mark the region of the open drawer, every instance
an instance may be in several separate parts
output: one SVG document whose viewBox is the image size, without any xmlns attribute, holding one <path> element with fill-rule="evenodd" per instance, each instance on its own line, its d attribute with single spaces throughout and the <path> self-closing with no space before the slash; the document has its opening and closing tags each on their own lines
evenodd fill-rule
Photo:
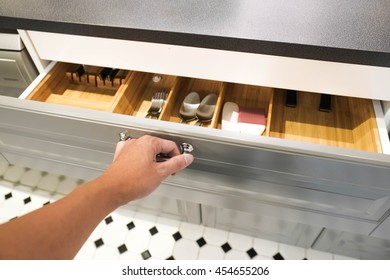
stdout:
<svg viewBox="0 0 390 280">
<path fill-rule="evenodd" d="M 190 125 L 198 125 L 208 128 L 223 129 L 223 106 L 229 103 L 237 105 L 237 110 L 233 112 L 238 116 L 236 122 L 231 121 L 229 129 L 242 134 L 248 133 L 257 135 L 250 130 L 239 127 L 245 120 L 239 119 L 240 114 L 246 113 L 249 118 L 263 118 L 265 129 L 259 131 L 258 136 L 263 136 L 372 152 L 382 153 L 382 141 L 386 146 L 388 139 L 381 140 L 378 127 L 377 117 L 372 100 L 342 96 L 327 96 L 329 104 L 325 113 L 320 109 L 322 94 L 303 92 L 295 92 L 293 107 L 285 102 L 290 94 L 287 90 L 199 79 L 99 67 L 86 66 L 63 63 L 58 63 L 32 92 L 28 94 L 27 99 L 31 100 L 121 114 L 145 118 L 154 118 L 159 120 Z M 184 120 L 180 113 L 187 94 L 195 91 L 199 97 L 198 103 L 211 93 L 216 95 L 213 113 L 205 121 L 199 122 L 196 117 Z M 161 106 L 154 112 L 150 113 L 154 106 Z M 152 105 L 153 99 L 159 99 L 154 103 L 158 105 Z M 257 120 L 247 119 L 249 123 Z M 116 73 L 110 75 L 110 71 Z M 236 129 L 232 128 L 234 124 Z"/>
<path fill-rule="evenodd" d="M 59 172 L 79 172 L 78 176 L 88 179 L 101 173 L 111 161 L 119 132 L 127 130 L 134 139 L 148 133 L 172 140 L 179 144 L 185 142 L 193 145 L 196 160 L 187 171 L 170 178 L 164 184 L 175 190 L 168 194 L 180 198 L 191 193 L 187 200 L 198 203 L 204 201 L 212 205 L 212 196 L 225 207 L 243 199 L 251 197 L 251 208 L 245 209 L 244 205 L 234 206 L 239 210 L 257 211 L 255 205 L 269 205 L 284 218 L 304 222 L 303 213 L 310 213 L 311 220 L 316 221 L 316 215 L 349 219 L 357 230 L 360 226 L 366 234 L 379 223 L 389 209 L 390 156 L 383 154 L 380 142 L 388 144 L 388 139 L 381 139 L 377 123 L 381 121 L 375 103 L 370 100 L 347 97 L 332 96 L 333 108 L 330 113 L 318 111 L 319 94 L 298 91 L 298 102 L 295 108 L 285 107 L 286 90 L 273 88 L 128 70 L 123 70 L 118 79 L 99 81 L 99 71 L 92 73 L 90 77 L 76 75 L 79 65 L 59 63 L 47 74 L 41 74 L 22 96 L 25 100 L 0 97 L 0 152 L 12 163 L 21 163 Z M 263 110 L 267 128 L 260 135 L 254 135 L 222 129 L 223 106 L 227 102 L 234 102 L 240 107 L 250 107 Z M 195 120 L 183 123 L 179 114 L 180 106 L 188 93 L 194 91 L 198 92 L 201 100 L 211 93 L 216 95 L 215 108 L 210 120 L 199 125 Z M 160 113 L 153 119 L 147 117 L 153 96 L 158 90 L 166 93 L 165 101 Z M 292 209 L 299 213 L 292 217 Z M 361 206 L 355 207 L 358 200 Z"/>
</svg>

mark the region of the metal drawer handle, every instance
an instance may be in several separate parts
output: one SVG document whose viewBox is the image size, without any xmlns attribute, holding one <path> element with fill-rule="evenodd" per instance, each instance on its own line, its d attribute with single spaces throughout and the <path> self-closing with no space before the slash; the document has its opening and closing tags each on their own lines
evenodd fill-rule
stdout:
<svg viewBox="0 0 390 280">
<path fill-rule="evenodd" d="M 181 154 L 188 153 L 192 153 L 194 149 L 192 145 L 188 143 L 181 143 L 179 146 L 179 150 Z M 119 133 L 119 141 L 124 141 L 131 140 L 132 138 L 131 136 L 127 134 L 127 131 L 125 131 Z M 157 162 L 161 162 L 165 161 L 169 159 L 170 158 L 162 154 L 157 154 L 156 156 L 156 160 Z"/>
<path fill-rule="evenodd" d="M 192 145 L 188 143 L 181 143 L 179 147 L 180 149 L 181 154 L 188 153 L 192 153 L 194 149 Z"/>
</svg>

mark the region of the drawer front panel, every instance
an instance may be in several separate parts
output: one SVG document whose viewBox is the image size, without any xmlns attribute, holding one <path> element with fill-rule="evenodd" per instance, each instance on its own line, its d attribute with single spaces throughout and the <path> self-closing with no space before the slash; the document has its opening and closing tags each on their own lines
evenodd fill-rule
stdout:
<svg viewBox="0 0 390 280">
<path fill-rule="evenodd" d="M 204 192 L 212 192 L 216 186 L 222 186 L 221 193 L 227 190 L 234 190 L 234 196 L 248 193 L 259 196 L 259 200 L 282 205 L 287 209 L 292 207 L 369 221 L 375 225 L 390 207 L 388 198 L 390 174 L 386 155 L 353 151 L 355 156 L 333 155 L 319 150 L 300 149 L 292 144 L 288 147 L 286 140 L 261 138 L 264 142 L 259 142 L 259 136 L 241 138 L 234 134 L 219 130 L 190 126 L 180 126 L 174 123 L 82 109 L 38 102 L 1 97 L 0 110 L 1 144 L 0 148 L 2 152 L 14 152 L 18 150 L 31 154 L 39 150 L 40 155 L 55 160 L 61 158 L 64 163 L 102 170 L 111 162 L 115 145 L 118 140 L 118 133 L 126 129 L 132 137 L 137 138 L 146 134 L 154 135 L 173 140 L 178 144 L 185 142 L 190 143 L 194 146 L 194 155 L 196 160 L 190 168 L 191 176 L 184 172 L 168 179 L 168 183 L 185 188 L 190 188 Z M 12 141 L 12 134 L 16 140 Z"/>
</svg>

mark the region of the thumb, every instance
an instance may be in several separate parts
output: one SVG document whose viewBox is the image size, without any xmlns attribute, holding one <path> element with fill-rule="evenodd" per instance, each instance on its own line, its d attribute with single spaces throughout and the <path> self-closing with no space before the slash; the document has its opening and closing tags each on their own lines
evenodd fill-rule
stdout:
<svg viewBox="0 0 390 280">
<path fill-rule="evenodd" d="M 193 162 L 194 158 L 192 154 L 180 154 L 182 155 L 175 156 L 164 162 L 160 163 L 159 163 L 164 171 L 166 177 L 168 177 L 168 176 L 176 173 L 190 165 Z"/>
<path fill-rule="evenodd" d="M 116 146 L 115 154 L 114 155 L 114 159 L 112 160 L 116 161 L 115 160 L 118 156 L 124 147 L 127 142 L 128 141 L 119 141 Z"/>
</svg>

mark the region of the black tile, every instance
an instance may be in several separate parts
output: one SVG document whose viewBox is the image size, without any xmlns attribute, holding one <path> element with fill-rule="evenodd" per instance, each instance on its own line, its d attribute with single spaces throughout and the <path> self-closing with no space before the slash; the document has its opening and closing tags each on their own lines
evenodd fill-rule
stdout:
<svg viewBox="0 0 390 280">
<path fill-rule="evenodd" d="M 182 237 L 182 236 L 179 231 L 177 232 L 172 235 L 175 241 L 177 241 L 183 238 Z"/>
<path fill-rule="evenodd" d="M 131 222 L 127 224 L 128 231 L 129 230 L 130 230 L 134 228 L 135 228 L 135 226 L 134 222 Z"/>
<path fill-rule="evenodd" d="M 284 258 L 279 252 L 277 253 L 273 256 L 273 259 L 278 260 L 284 260 Z"/>
<path fill-rule="evenodd" d="M 252 260 L 255 256 L 257 256 L 258 255 L 256 251 L 252 248 L 250 249 L 246 252 L 249 256 Z"/>
<path fill-rule="evenodd" d="M 200 238 L 196 241 L 199 246 L 200 247 L 204 246 L 206 243 L 207 245 L 207 243 L 203 237 Z"/>
<path fill-rule="evenodd" d="M 171 256 L 166 259 L 167 260 L 174 260 L 176 259 L 172 256 Z"/>
<path fill-rule="evenodd" d="M 128 250 L 125 244 L 124 244 L 118 247 L 119 254 L 120 253 L 121 254 L 127 251 L 128 251 Z"/>
<path fill-rule="evenodd" d="M 141 254 L 143 259 L 146 260 L 152 257 L 151 256 L 151 255 L 149 251 L 147 250 L 142 253 Z"/>
<path fill-rule="evenodd" d="M 6 193 L 5 198 L 6 200 L 12 198 L 12 192 L 11 192 L 7 194 Z"/>
<path fill-rule="evenodd" d="M 226 253 L 232 249 L 230 245 L 226 242 L 226 243 L 221 246 L 221 247 L 225 253 Z"/>
<path fill-rule="evenodd" d="M 24 199 L 24 204 L 27 204 L 31 202 L 31 197 L 28 197 Z"/>
<path fill-rule="evenodd" d="M 51 201 L 48 201 L 44 203 L 43 206 L 45 206 L 51 203 L 49 202 Z"/>
<path fill-rule="evenodd" d="M 100 246 L 104 245 L 104 243 L 101 237 L 100 239 L 99 239 L 94 242 L 96 247 L 97 248 L 102 247 Z"/>
<path fill-rule="evenodd" d="M 158 233 L 158 231 L 156 227 L 151 227 L 153 228 L 149 229 L 149 231 L 152 236 Z"/>
<path fill-rule="evenodd" d="M 109 217 L 105 218 L 105 221 L 107 225 L 113 222 L 113 218 L 111 216 L 107 216 Z"/>
</svg>

